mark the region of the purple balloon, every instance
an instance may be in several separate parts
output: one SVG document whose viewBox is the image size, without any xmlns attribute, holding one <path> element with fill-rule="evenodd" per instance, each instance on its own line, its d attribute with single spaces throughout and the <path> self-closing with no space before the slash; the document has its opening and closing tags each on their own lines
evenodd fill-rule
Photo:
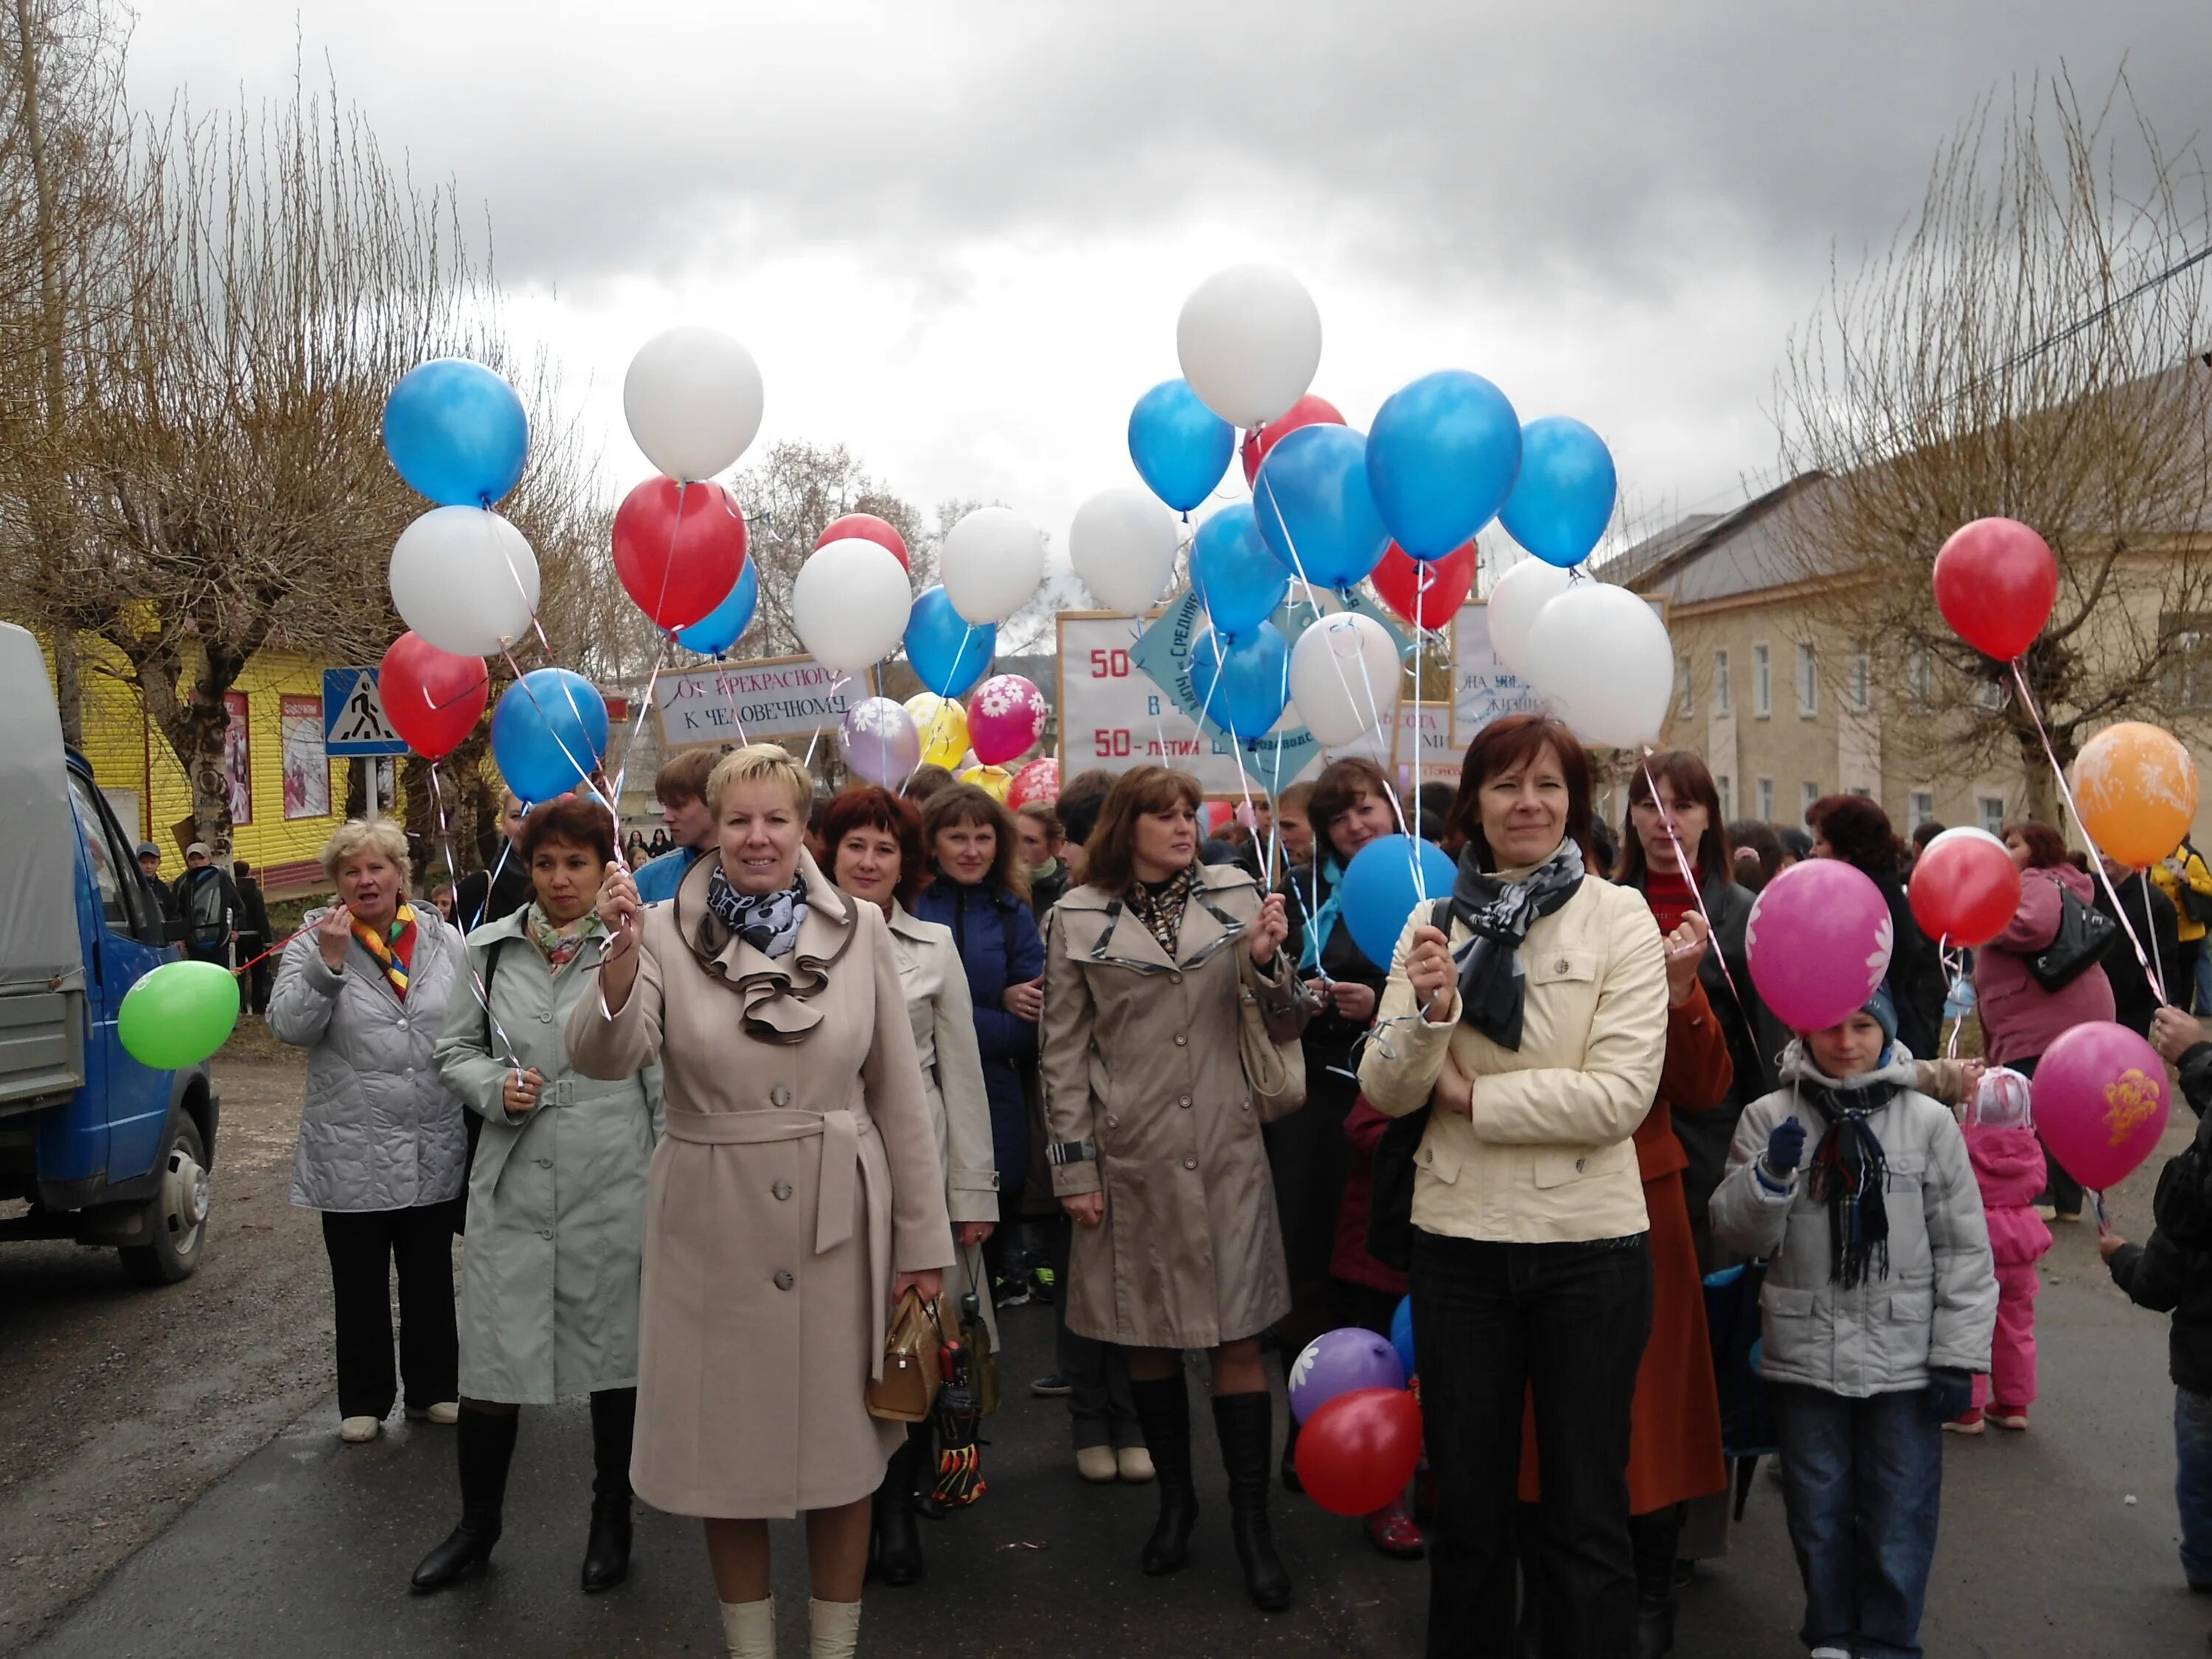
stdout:
<svg viewBox="0 0 2212 1659">
<path fill-rule="evenodd" d="M 1747 955 L 1753 984 L 1772 1013 L 1790 1029 L 1801 1032 L 1826 1030 L 1862 1008 L 1887 975 L 1893 946 L 1893 923 L 1884 897 L 1871 878 L 1840 860 L 1817 858 L 1793 866 L 1766 884 L 1752 908 L 1747 927 Z"/>
<path fill-rule="evenodd" d="M 900 702 L 886 697 L 872 696 L 852 705 L 840 725 L 840 744 L 849 767 L 859 777 L 888 788 L 897 790 L 919 765 L 921 755 L 920 738 L 912 718 Z"/>
<path fill-rule="evenodd" d="M 1346 1328 L 1324 1333 L 1306 1346 L 1292 1366 L 1289 1379 L 1289 1399 L 1293 1417 L 1301 1423 L 1333 1399 L 1352 1391 L 1374 1389 L 1403 1389 L 1407 1384 L 1405 1369 L 1389 1339 L 1364 1328 Z"/>
</svg>

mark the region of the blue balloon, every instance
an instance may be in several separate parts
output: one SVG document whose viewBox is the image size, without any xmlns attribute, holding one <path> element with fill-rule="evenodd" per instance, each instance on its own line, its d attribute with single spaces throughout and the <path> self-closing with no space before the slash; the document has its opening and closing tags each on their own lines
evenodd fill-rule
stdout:
<svg viewBox="0 0 2212 1659">
<path fill-rule="evenodd" d="M 1254 507 L 1262 536 L 1282 565 L 1316 587 L 1347 588 L 1371 573 L 1389 547 L 1390 536 L 1370 494 L 1364 436 L 1345 426 L 1317 424 L 1292 430 L 1270 450 L 1255 481 Z"/>
<path fill-rule="evenodd" d="M 1236 447 L 1235 428 L 1206 408 L 1185 380 L 1178 378 L 1160 383 L 1142 396 L 1133 409 L 1127 430 L 1130 455 L 1147 486 L 1173 510 L 1187 513 L 1206 500 L 1225 474 Z"/>
<path fill-rule="evenodd" d="M 1499 513 L 1501 522 L 1517 544 L 1548 563 L 1569 568 L 1583 562 L 1595 546 L 1612 516 L 1618 490 L 1615 467 L 1606 444 L 1590 427 L 1570 416 L 1554 416 L 1531 421 L 1522 431 L 1522 463 L 1517 481 Z"/>
<path fill-rule="evenodd" d="M 489 507 L 512 490 L 523 472 L 528 449 L 528 421 L 522 402 L 510 385 L 493 370 L 463 358 L 441 358 L 425 362 L 403 376 L 387 399 L 382 422 L 383 442 L 396 469 L 409 485 L 438 504 Z"/>
<path fill-rule="evenodd" d="M 1389 965 L 1408 920 L 1419 907 L 1449 895 L 1456 875 L 1455 861 L 1434 843 L 1395 834 L 1370 842 L 1357 853 L 1346 868 L 1340 889 L 1341 914 L 1357 946 L 1376 964 Z"/>
<path fill-rule="evenodd" d="M 1237 738 L 1250 742 L 1265 735 L 1279 719 L 1289 701 L 1287 679 L 1288 648 L 1281 632 L 1271 622 L 1262 622 L 1243 637 L 1232 639 L 1206 629 L 1191 640 L 1188 661 L 1193 689 L 1207 719 Z"/>
<path fill-rule="evenodd" d="M 1485 378 L 1463 370 L 1443 370 L 1421 377 L 1392 394 L 1377 410 L 1366 450 L 1369 480 L 1380 514 L 1400 546 L 1417 561 L 1440 558 L 1457 550 L 1496 515 L 1513 488 L 1522 461 L 1522 432 L 1517 416 L 1504 392 Z"/>
<path fill-rule="evenodd" d="M 699 653 L 720 657 L 726 653 L 749 626 L 756 612 L 760 588 L 757 563 L 748 556 L 731 592 L 712 612 L 690 626 L 676 631 L 676 641 L 685 648 Z"/>
<path fill-rule="evenodd" d="M 1265 544 L 1251 504 L 1241 503 L 1216 512 L 1200 525 L 1192 542 L 1190 558 L 1191 578 L 1214 629 L 1224 637 L 1241 636 L 1274 613 L 1289 592 L 1289 574 Z"/>
<path fill-rule="evenodd" d="M 603 698 L 589 681 L 568 669 L 544 667 L 530 672 L 502 694 L 491 718 L 490 739 L 495 763 L 508 787 L 525 802 L 540 803 L 591 785 L 589 775 L 603 762 L 609 739 L 609 715 Z"/>
<path fill-rule="evenodd" d="M 1409 1378 L 1417 1375 L 1413 1338 L 1412 1304 L 1410 1295 L 1401 1297 L 1394 1313 L 1390 1330 L 1390 1340 Z"/>
<path fill-rule="evenodd" d="M 919 680 L 932 691 L 943 697 L 959 698 L 980 682 L 989 671 L 996 647 L 995 624 L 970 624 L 956 611 L 942 584 L 926 588 L 914 601 L 904 637 L 905 650 Z"/>
</svg>

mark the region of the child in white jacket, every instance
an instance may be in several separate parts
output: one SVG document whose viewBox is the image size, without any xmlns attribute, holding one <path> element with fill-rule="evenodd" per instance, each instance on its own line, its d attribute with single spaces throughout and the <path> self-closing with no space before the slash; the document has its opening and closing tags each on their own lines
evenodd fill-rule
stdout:
<svg viewBox="0 0 2212 1659">
<path fill-rule="evenodd" d="M 1770 1262 L 1762 1295 L 1762 1372 L 1769 1386 L 1789 1525 L 1808 1602 L 1802 1637 L 1815 1659 L 1917 1659 L 1917 1634 L 1937 1529 L 1942 1468 L 1941 1423 L 1967 1408 L 1972 1376 L 1988 1370 L 1998 1294 L 1982 1203 L 1959 1125 L 1948 1108 L 1917 1091 L 1913 1060 L 1895 1043 L 1895 1012 L 1880 990 L 1863 1011 L 1827 1030 L 1802 1033 L 1782 1061 L 1783 1086 L 1744 1110 L 1710 1215 L 1717 1243 Z"/>
</svg>

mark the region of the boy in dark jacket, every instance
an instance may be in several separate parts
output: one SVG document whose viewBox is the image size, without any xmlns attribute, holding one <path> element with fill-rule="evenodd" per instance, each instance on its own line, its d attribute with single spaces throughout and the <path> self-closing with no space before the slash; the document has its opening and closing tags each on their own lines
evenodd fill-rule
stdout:
<svg viewBox="0 0 2212 1659">
<path fill-rule="evenodd" d="M 2100 1247 L 2115 1283 L 2139 1306 L 2172 1313 L 2168 1369 L 2175 1386 L 2176 1494 L 2181 1528 L 2180 1558 L 2191 1589 L 2212 1594 L 2212 1252 L 2183 1248 L 2154 1228 L 2147 1244 L 2135 1245 L 2110 1232 L 2100 1238 Z M 2200 1152 L 2208 1147 L 2207 1107 L 2212 1104 L 2212 1046 L 2198 1020 L 2170 1006 L 2157 1010 L 2149 1035 L 2162 1055 L 2178 1065 L 2183 1093 L 2200 1119 L 2197 1140 Z"/>
</svg>

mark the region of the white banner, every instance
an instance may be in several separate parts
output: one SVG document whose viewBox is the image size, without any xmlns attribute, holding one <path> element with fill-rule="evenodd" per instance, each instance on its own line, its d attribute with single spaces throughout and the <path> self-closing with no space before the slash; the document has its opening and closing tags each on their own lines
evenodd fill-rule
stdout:
<svg viewBox="0 0 2212 1659">
<path fill-rule="evenodd" d="M 665 746 L 671 749 L 729 744 L 776 738 L 806 737 L 838 726 L 852 702 L 873 694 L 869 681 L 846 678 L 810 657 L 799 656 L 714 665 L 686 672 L 662 673 L 654 684 L 654 699 Z"/>
</svg>

